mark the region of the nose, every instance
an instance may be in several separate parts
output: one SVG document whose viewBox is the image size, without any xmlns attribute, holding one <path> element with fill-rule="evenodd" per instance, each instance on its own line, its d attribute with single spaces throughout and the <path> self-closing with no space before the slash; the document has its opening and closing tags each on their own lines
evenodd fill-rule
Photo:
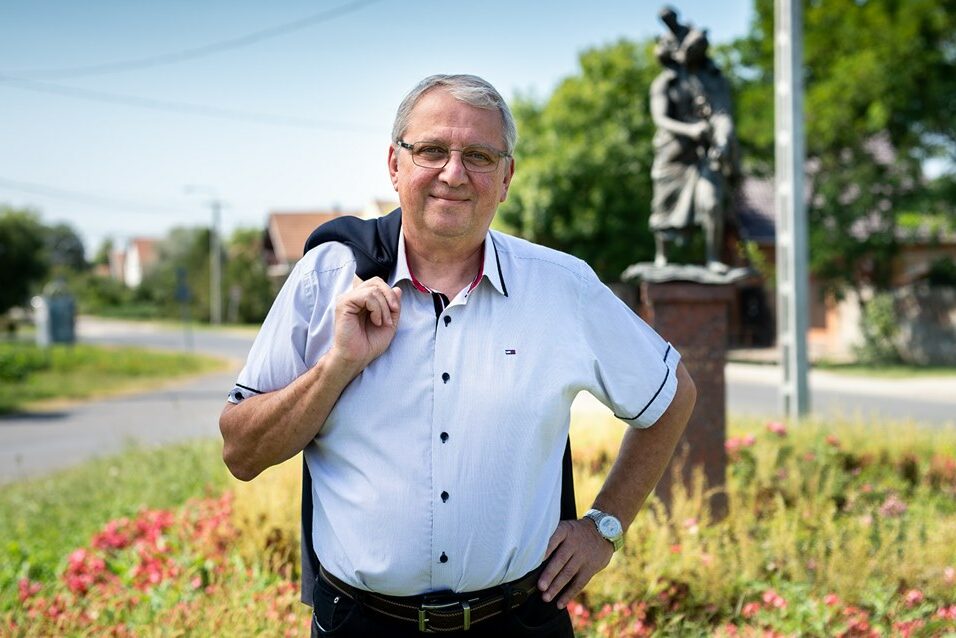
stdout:
<svg viewBox="0 0 956 638">
<path fill-rule="evenodd" d="M 451 150 L 447 164 L 442 169 L 439 178 L 444 182 L 450 186 L 458 186 L 464 184 L 468 178 L 467 171 L 463 164 L 461 151 L 455 150 Z"/>
</svg>

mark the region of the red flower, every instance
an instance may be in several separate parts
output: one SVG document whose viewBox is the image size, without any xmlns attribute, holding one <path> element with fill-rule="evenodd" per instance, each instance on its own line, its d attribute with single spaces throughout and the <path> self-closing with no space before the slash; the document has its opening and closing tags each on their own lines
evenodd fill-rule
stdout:
<svg viewBox="0 0 956 638">
<path fill-rule="evenodd" d="M 785 425 L 781 422 L 771 421 L 766 424 L 766 428 L 768 431 L 781 437 L 787 436 L 787 429 Z"/>
</svg>

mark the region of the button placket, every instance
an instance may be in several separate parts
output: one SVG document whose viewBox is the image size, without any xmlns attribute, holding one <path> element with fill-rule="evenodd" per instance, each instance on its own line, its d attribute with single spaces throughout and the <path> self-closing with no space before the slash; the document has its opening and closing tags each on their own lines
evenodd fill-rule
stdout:
<svg viewBox="0 0 956 638">
<path fill-rule="evenodd" d="M 433 587 L 451 587 L 457 580 L 456 550 L 458 546 L 455 511 L 451 493 L 455 491 L 455 437 L 453 433 L 455 404 L 460 398 L 461 388 L 457 387 L 456 363 L 454 354 L 461 331 L 452 329 L 458 319 L 451 316 L 452 306 L 448 306 L 437 320 L 434 339 L 433 377 L 434 381 L 432 435 L 432 536 L 433 560 L 432 583 Z"/>
</svg>

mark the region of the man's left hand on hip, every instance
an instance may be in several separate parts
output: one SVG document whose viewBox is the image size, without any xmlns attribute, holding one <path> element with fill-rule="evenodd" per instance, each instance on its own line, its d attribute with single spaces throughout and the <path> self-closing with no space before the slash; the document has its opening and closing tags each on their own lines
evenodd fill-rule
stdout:
<svg viewBox="0 0 956 638">
<path fill-rule="evenodd" d="M 614 552 L 613 545 L 600 535 L 592 521 L 588 519 L 562 520 L 550 539 L 545 557 L 546 565 L 538 581 L 538 587 L 545 603 L 557 598 L 557 607 L 563 609 L 587 584 L 594 575 L 608 565 Z"/>
</svg>

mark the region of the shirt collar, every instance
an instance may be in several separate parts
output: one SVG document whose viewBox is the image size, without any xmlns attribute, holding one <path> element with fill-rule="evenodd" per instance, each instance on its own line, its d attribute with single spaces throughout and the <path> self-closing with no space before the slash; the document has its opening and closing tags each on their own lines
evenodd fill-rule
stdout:
<svg viewBox="0 0 956 638">
<path fill-rule="evenodd" d="M 488 231 L 483 246 L 483 253 L 481 269 L 468 291 L 478 286 L 482 279 L 487 279 L 500 294 L 508 297 L 508 292 L 503 278 L 502 267 L 496 244 L 492 233 Z M 403 280 L 407 280 L 417 289 L 423 292 L 431 292 L 420 283 L 410 270 L 408 264 L 403 231 L 399 237 L 398 248 L 395 268 L 389 285 L 393 286 Z"/>
</svg>

